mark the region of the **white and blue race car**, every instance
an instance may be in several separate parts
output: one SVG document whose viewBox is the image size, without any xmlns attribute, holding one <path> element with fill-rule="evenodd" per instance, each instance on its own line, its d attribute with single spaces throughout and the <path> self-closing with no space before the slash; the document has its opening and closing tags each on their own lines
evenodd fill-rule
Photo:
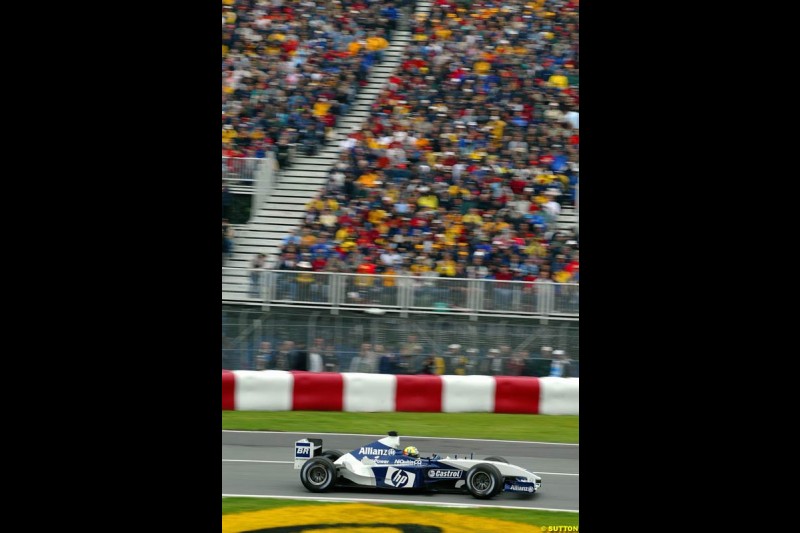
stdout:
<svg viewBox="0 0 800 533">
<path fill-rule="evenodd" d="M 532 495 L 540 490 L 541 477 L 518 466 L 512 465 L 501 457 L 488 457 L 483 460 L 434 456 L 426 458 L 419 457 L 415 447 L 402 448 L 397 432 L 389 432 L 388 436 L 345 453 L 335 450 L 322 450 L 322 439 L 301 439 L 295 443 L 294 468 L 300 470 L 301 483 L 311 492 L 325 492 L 336 486 L 370 487 L 380 489 L 406 489 L 469 492 L 476 498 L 485 499 L 491 498 L 502 492 L 508 492 Z"/>
</svg>

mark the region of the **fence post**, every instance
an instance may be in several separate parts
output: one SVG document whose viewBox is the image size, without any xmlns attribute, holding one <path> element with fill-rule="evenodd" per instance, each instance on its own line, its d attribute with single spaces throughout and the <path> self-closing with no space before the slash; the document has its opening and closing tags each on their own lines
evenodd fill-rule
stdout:
<svg viewBox="0 0 800 533">
<path fill-rule="evenodd" d="M 328 275 L 332 278 L 329 284 L 329 296 L 332 305 L 331 312 L 332 315 L 339 315 L 339 309 L 341 301 L 341 296 L 343 277 L 338 273 L 333 273 Z"/>
<path fill-rule="evenodd" d="M 409 282 L 409 278 L 404 276 L 403 277 L 397 276 L 398 298 L 398 306 L 400 309 L 400 317 L 407 318 L 409 314 L 409 293 L 411 285 Z"/>
</svg>

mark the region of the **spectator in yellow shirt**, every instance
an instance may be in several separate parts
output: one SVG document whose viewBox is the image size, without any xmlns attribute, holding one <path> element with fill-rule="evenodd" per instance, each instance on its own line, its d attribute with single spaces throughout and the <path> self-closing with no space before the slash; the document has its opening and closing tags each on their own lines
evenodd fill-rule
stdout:
<svg viewBox="0 0 800 533">
<path fill-rule="evenodd" d="M 352 41 L 348 46 L 348 51 L 352 57 L 358 54 L 362 47 L 361 43 L 358 41 Z"/>
<path fill-rule="evenodd" d="M 431 269 L 425 262 L 425 258 L 421 256 L 418 256 L 415 263 L 411 265 L 409 270 L 413 274 L 421 274 L 432 271 Z"/>
<path fill-rule="evenodd" d="M 378 208 L 379 209 L 374 209 L 369 212 L 368 217 L 369 222 L 375 226 L 381 223 L 388 215 L 386 211 L 382 209 Z"/>
<path fill-rule="evenodd" d="M 307 228 L 303 228 L 302 233 L 300 240 L 300 245 L 302 246 L 309 247 L 316 243 L 317 237 L 313 234 L 311 232 L 310 228 L 306 227 Z"/>
<path fill-rule="evenodd" d="M 507 123 L 497 116 L 493 116 L 495 117 L 491 117 L 490 127 L 492 128 L 492 137 L 497 140 L 502 140 L 503 136 L 504 129 Z"/>
<path fill-rule="evenodd" d="M 436 269 L 440 276 L 445 277 L 455 277 L 456 271 L 456 264 L 453 260 L 451 254 L 445 252 L 444 259 L 438 262 Z"/>
<path fill-rule="evenodd" d="M 231 124 L 227 124 L 223 127 L 222 134 L 222 140 L 231 143 L 234 139 L 238 138 L 238 134 Z"/>
<path fill-rule="evenodd" d="M 355 236 L 355 233 L 350 226 L 345 226 L 336 231 L 335 236 L 335 240 L 338 242 L 343 243 L 348 240 L 349 237 Z"/>
<path fill-rule="evenodd" d="M 484 75 L 488 73 L 491 67 L 490 63 L 486 61 L 476 61 L 473 66 L 475 72 L 479 75 Z"/>
<path fill-rule="evenodd" d="M 325 204 L 322 199 L 318 196 L 306 203 L 306 211 L 313 209 L 320 212 L 325 208 Z"/>
<path fill-rule="evenodd" d="M 440 27 L 435 30 L 435 34 L 436 34 L 438 39 L 441 40 L 447 40 L 451 37 L 452 33 L 452 31 L 446 28 Z"/>
<path fill-rule="evenodd" d="M 570 273 L 564 270 L 560 270 L 553 275 L 553 280 L 557 283 L 566 283 L 570 281 L 571 275 Z"/>
<path fill-rule="evenodd" d="M 319 117 L 324 117 L 328 112 L 331 106 L 331 103 L 325 97 L 321 97 L 314 105 L 313 112 L 314 116 Z"/>
<path fill-rule="evenodd" d="M 384 38 L 380 36 L 371 36 L 366 39 L 366 49 L 369 51 L 377 51 L 382 50 L 388 47 L 389 45 L 388 41 Z"/>
<path fill-rule="evenodd" d="M 548 82 L 550 86 L 555 87 L 562 89 L 566 89 L 569 85 L 568 78 L 563 74 L 563 70 L 559 70 L 549 78 Z"/>
<path fill-rule="evenodd" d="M 374 172 L 370 172 L 363 174 L 358 178 L 357 183 L 358 183 L 366 187 L 372 188 L 376 186 L 376 181 L 379 181 L 379 176 Z"/>
<path fill-rule="evenodd" d="M 480 214 L 478 214 L 478 208 L 470 208 L 468 213 L 463 216 L 462 221 L 465 224 L 474 224 L 478 226 L 483 226 L 483 220 Z"/>
<path fill-rule="evenodd" d="M 433 193 L 429 191 L 428 187 L 424 187 L 420 190 L 422 193 L 422 197 L 421 195 L 416 204 L 420 207 L 428 207 L 433 209 L 437 209 L 439 204 L 438 203 L 439 201 L 437 196 Z"/>
<path fill-rule="evenodd" d="M 395 287 L 396 283 L 395 278 L 397 274 L 395 270 L 392 266 L 389 266 L 384 269 L 382 281 L 383 281 L 383 286 L 389 288 Z"/>
</svg>

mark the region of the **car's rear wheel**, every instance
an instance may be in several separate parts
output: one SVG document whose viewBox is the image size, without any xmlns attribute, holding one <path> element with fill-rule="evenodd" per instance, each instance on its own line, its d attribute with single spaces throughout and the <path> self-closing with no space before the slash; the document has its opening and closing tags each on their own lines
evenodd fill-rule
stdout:
<svg viewBox="0 0 800 533">
<path fill-rule="evenodd" d="M 300 473 L 301 482 L 310 492 L 324 492 L 331 488 L 335 482 L 337 477 L 336 467 L 330 459 L 322 456 L 318 456 L 306 461 L 303 466 Z"/>
<path fill-rule="evenodd" d="M 475 498 L 482 499 L 489 499 L 503 490 L 503 479 L 499 471 L 494 465 L 482 463 L 474 466 L 468 471 L 466 478 L 466 484 L 469 491 Z"/>
<path fill-rule="evenodd" d="M 500 462 L 508 464 L 510 462 L 509 461 L 502 457 L 496 456 L 491 456 L 484 459 L 487 461 L 491 461 Z"/>
<path fill-rule="evenodd" d="M 332 461 L 334 462 L 339 459 L 344 453 L 338 450 L 325 450 L 319 455 L 322 457 L 326 457 Z"/>
</svg>

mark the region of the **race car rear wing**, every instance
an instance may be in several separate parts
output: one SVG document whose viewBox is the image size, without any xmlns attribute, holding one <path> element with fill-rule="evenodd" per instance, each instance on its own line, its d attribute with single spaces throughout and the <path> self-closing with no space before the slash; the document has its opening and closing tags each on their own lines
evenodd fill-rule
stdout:
<svg viewBox="0 0 800 533">
<path fill-rule="evenodd" d="M 294 463 L 294 469 L 301 469 L 304 463 L 313 457 L 321 456 L 322 450 L 322 439 L 302 439 L 295 442 Z"/>
</svg>

